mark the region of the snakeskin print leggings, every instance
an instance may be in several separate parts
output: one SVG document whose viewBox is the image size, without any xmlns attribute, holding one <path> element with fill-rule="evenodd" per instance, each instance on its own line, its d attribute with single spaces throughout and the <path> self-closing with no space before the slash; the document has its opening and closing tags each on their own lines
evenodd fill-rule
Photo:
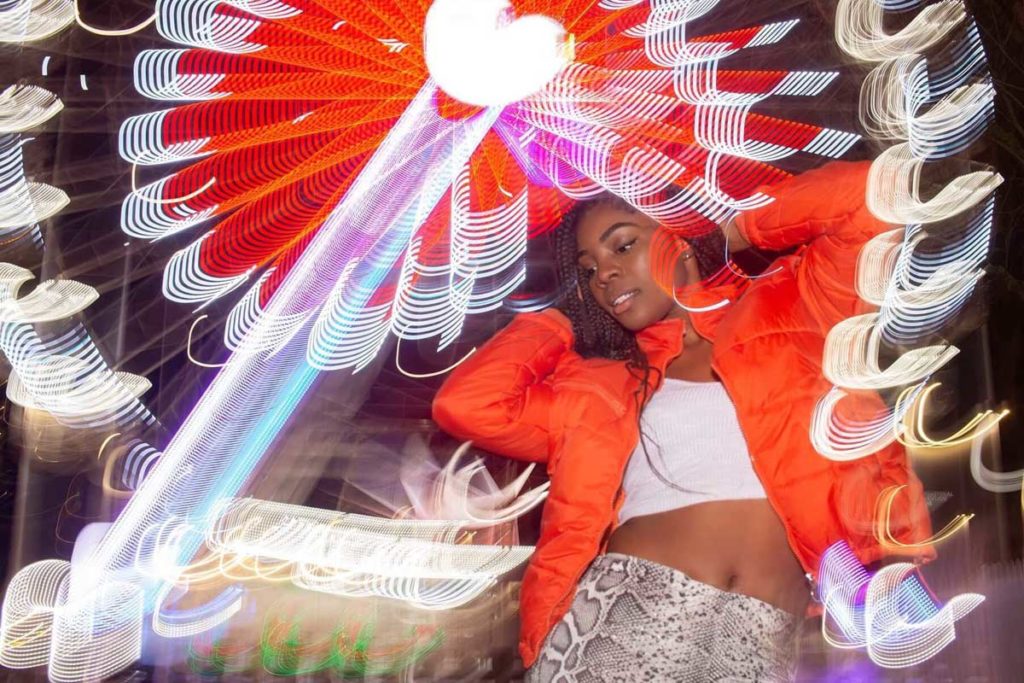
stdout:
<svg viewBox="0 0 1024 683">
<path fill-rule="evenodd" d="M 752 597 L 721 590 L 691 579 L 680 571 L 649 561 L 621 554 L 610 553 L 598 557 L 580 580 L 574 602 L 565 617 L 551 630 L 525 680 L 530 683 L 558 683 L 660 681 L 704 683 L 711 681 L 793 681 L 795 674 L 795 644 L 800 620 L 795 616 Z"/>
</svg>

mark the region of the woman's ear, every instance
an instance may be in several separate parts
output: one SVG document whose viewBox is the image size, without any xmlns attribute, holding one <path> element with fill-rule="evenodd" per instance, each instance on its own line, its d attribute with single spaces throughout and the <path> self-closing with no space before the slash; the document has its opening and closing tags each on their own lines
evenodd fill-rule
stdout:
<svg viewBox="0 0 1024 683">
<path fill-rule="evenodd" d="M 650 251 L 651 272 L 655 281 L 664 292 L 668 294 L 673 292 L 679 287 L 688 283 L 689 277 L 688 263 L 695 255 L 690 246 L 680 235 L 663 226 L 657 226 L 651 240 Z"/>
</svg>

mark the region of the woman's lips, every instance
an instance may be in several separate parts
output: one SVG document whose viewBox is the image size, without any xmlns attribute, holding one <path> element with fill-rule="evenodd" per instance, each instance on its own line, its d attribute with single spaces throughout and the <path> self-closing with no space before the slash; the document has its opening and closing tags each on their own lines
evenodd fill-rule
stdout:
<svg viewBox="0 0 1024 683">
<path fill-rule="evenodd" d="M 631 307 L 640 290 L 634 289 L 620 295 L 615 300 L 617 304 L 613 302 L 612 311 L 614 315 L 619 316 L 628 311 Z"/>
</svg>

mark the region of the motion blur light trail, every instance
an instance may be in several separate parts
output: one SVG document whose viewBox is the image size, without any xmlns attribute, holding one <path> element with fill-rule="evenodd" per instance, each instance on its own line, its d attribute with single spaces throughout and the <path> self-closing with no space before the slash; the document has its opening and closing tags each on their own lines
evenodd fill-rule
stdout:
<svg viewBox="0 0 1024 683">
<path fill-rule="evenodd" d="M 273 502 L 240 499 L 226 501 L 207 535 L 206 545 L 220 555 L 255 558 L 292 565 L 291 580 L 302 588 L 345 596 L 375 595 L 399 599 L 423 609 L 445 609 L 466 603 L 495 583 L 497 577 L 522 564 L 533 550 L 529 547 L 505 547 L 467 544 L 459 539 L 466 524 L 461 520 L 393 520 L 326 511 Z M 157 571 L 162 571 L 159 560 L 164 551 L 156 548 L 150 557 L 140 558 L 142 562 L 152 561 Z M 164 576 L 172 581 L 179 568 L 174 568 Z"/>
<path fill-rule="evenodd" d="M 0 5 L 0 42 L 20 43 L 41 40 L 59 32 L 74 22 L 75 16 L 74 0 L 13 0 Z"/>
<path fill-rule="evenodd" d="M 0 663 L 17 668 L 47 665 L 53 681 L 78 681 L 115 674 L 138 657 L 145 614 L 163 638 L 208 635 L 241 612 L 244 580 L 287 581 L 322 594 L 386 596 L 429 610 L 464 605 L 527 556 L 529 547 L 470 544 L 453 532 L 509 522 L 544 499 L 544 487 L 519 495 L 527 475 L 484 498 L 470 494 L 480 465 L 442 470 L 437 491 L 411 493 L 414 509 L 452 517 L 420 537 L 412 520 L 372 520 L 244 497 L 254 472 L 323 370 L 363 379 L 390 339 L 457 341 L 467 316 L 497 310 L 524 281 L 527 240 L 550 231 L 570 201 L 611 191 L 685 238 L 706 234 L 733 214 L 771 201 L 759 188 L 787 178 L 778 162 L 843 157 L 860 135 L 767 114 L 775 98 L 817 99 L 839 78 L 836 71 L 742 68 L 745 59 L 798 45 L 799 20 L 786 15 L 723 28 L 730 14 L 719 0 L 567 0 L 556 7 L 537 1 L 461 0 L 346 2 L 342 0 L 157 0 L 153 25 L 175 47 L 143 50 L 133 64 L 136 89 L 167 107 L 125 119 L 117 137 L 121 157 L 131 165 L 132 190 L 121 203 L 121 229 L 131 238 L 185 244 L 165 265 L 162 292 L 172 302 L 200 308 L 233 299 L 222 336 L 231 356 L 163 451 L 136 440 L 123 456 L 121 490 L 135 492 L 115 523 L 84 561 L 31 564 L 16 575 L 5 599 L 0 626 Z M 934 341 L 972 296 L 987 256 L 998 173 L 973 170 L 953 176 L 932 196 L 922 184 L 923 167 L 961 154 L 983 135 L 993 116 L 993 94 L 976 29 L 961 2 L 839 0 L 834 39 L 849 56 L 878 65 L 863 85 L 860 111 L 866 131 L 890 145 L 873 164 L 867 200 L 878 217 L 907 227 L 878 236 L 860 255 L 858 291 L 880 311 L 839 322 L 826 340 L 825 373 L 834 386 L 817 407 L 810 436 L 822 456 L 838 461 L 859 460 L 898 438 L 926 438 L 922 429 L 901 431 L 908 410 L 928 395 L 927 382 L 960 351 Z M 15 297 L 26 273 L 7 269 L 8 293 L 0 304 L 0 345 L 16 370 L 9 394 L 24 405 L 43 408 L 75 427 L 115 427 L 152 418 L 137 398 L 146 387 L 130 376 L 112 373 L 83 329 L 45 340 L 32 326 L 52 315 L 81 311 L 96 293 L 75 282 L 44 284 L 22 300 Z M 832 621 L 825 638 L 841 647 L 863 647 L 883 667 L 913 666 L 951 642 L 954 623 L 977 605 L 977 596 L 958 596 L 939 609 L 902 564 L 869 577 L 837 550 L 823 569 L 823 596 Z M 0 197 L 0 230 L 36 235 L 35 222 L 60 210 L 68 198 L 58 189 L 27 182 L 21 164 L 21 131 L 61 110 L 57 99 L 24 87 L 0 97 Z M 309 642 L 290 621 L 262 640 L 261 661 L 270 672 L 359 672 L 368 637 L 362 628 L 345 641 Z M 16 1 L 0 8 L 0 41 L 36 41 L 82 19 L 75 1 Z M 900 400 L 853 419 L 842 410 L 851 394 L 881 389 L 899 391 Z M 205 605 L 187 606 L 180 593 L 215 575 L 228 583 Z M 917 12 L 903 30 L 887 33 L 887 12 Z M 415 633 L 409 662 L 428 651 L 433 633 Z M 881 362 L 881 348 L 897 344 L 909 349 L 892 364 Z M 996 489 L 1007 483 L 995 473 L 980 474 Z M 854 597 L 862 588 L 872 598 L 862 606 Z"/>
<path fill-rule="evenodd" d="M 366 676 L 386 676 L 398 674 L 439 647 L 444 638 L 444 632 L 436 628 L 422 627 L 410 627 L 408 642 L 392 647 L 375 647 L 374 638 L 376 626 L 373 622 L 341 625 L 333 632 L 315 642 L 303 641 L 303 623 L 271 620 L 266 625 L 261 645 L 262 663 L 267 672 L 280 676 L 296 676 L 329 670 L 345 678 L 360 678 Z"/>
<path fill-rule="evenodd" d="M 246 355 L 224 368 L 96 550 L 70 591 L 52 598 L 57 614 L 81 614 L 80 619 L 89 620 L 93 605 L 83 599 L 114 575 L 132 571 L 139 547 L 148 530 L 174 520 L 204 523 L 211 506 L 239 490 L 287 417 L 315 379 L 316 371 L 306 362 L 309 333 L 299 333 L 275 354 L 264 352 Z M 388 270 L 422 217 L 430 212 L 446 185 L 493 121 L 493 114 L 484 113 L 466 122 L 441 119 L 433 113 L 434 86 L 428 83 L 369 163 L 361 180 L 355 183 L 270 304 L 266 320 L 318 308 L 332 289 L 342 289 L 351 281 L 351 297 L 364 301 Z M 55 643 L 51 651 L 73 662 L 97 653 L 83 643 Z M 51 669 L 54 680 L 80 680 L 104 665 L 91 661 L 88 667 Z M 187 562 L 199 540 L 181 547 L 177 562 Z M 122 659 L 107 659 L 110 675 L 127 664 Z M 356 263 L 348 280 L 334 281 L 348 263 Z M 24 616 L 5 612 L 5 628 Z M 151 588 L 141 598 L 150 609 L 154 595 Z M 359 233 L 346 233 L 344 226 L 359 225 Z M 141 629 L 141 613 L 137 624 L 124 624 L 125 629 Z M 259 323 L 250 334 L 261 334 L 266 323 Z"/>
<path fill-rule="evenodd" d="M 890 6 L 870 0 L 840 0 L 835 27 L 837 43 L 850 55 L 867 62 L 880 62 L 862 85 L 860 111 L 865 127 L 887 140 L 900 140 L 874 160 L 868 182 L 867 206 L 880 220 L 907 226 L 875 237 L 861 250 L 857 272 L 858 293 L 866 301 L 880 306 L 880 312 L 853 317 L 835 324 L 827 337 L 823 365 L 824 374 L 835 386 L 817 405 L 811 430 L 811 439 L 819 453 L 834 460 L 852 460 L 871 454 L 898 438 L 907 409 L 929 379 L 960 352 L 948 343 L 919 346 L 921 342 L 947 327 L 974 291 L 988 255 L 993 216 L 993 194 L 1004 179 L 991 170 L 974 171 L 953 177 L 930 199 L 922 200 L 921 174 L 925 164 L 955 156 L 983 134 L 992 119 L 994 95 L 976 28 L 960 2 L 946 0 L 926 6 L 916 1 Z M 894 407 L 869 419 L 842 413 L 849 390 L 905 388 Z M 918 8 L 915 18 L 895 35 L 885 33 L 885 11 Z M 884 341 L 908 349 L 883 369 L 879 356 Z M 924 105 L 933 105 L 921 116 Z"/>
<path fill-rule="evenodd" d="M 199 303 L 243 285 L 253 267 L 272 266 L 272 276 L 259 284 L 264 303 L 395 121 L 428 72 L 422 53 L 455 29 L 490 46 L 488 53 L 460 60 L 467 72 L 446 71 L 442 79 L 455 92 L 481 87 L 475 76 L 481 61 L 498 60 L 511 45 L 479 32 L 481 7 L 496 12 L 508 3 L 438 2 L 426 14 L 420 5 L 387 3 L 368 11 L 346 6 L 327 17 L 319 4 L 295 2 L 293 11 L 249 16 L 220 4 L 197 12 L 188 1 L 160 3 L 158 28 L 165 36 L 190 48 L 143 51 L 135 63 L 136 86 L 153 98 L 196 102 L 131 118 L 121 127 L 121 155 L 142 165 L 199 160 L 127 197 L 121 219 L 126 233 L 151 240 L 221 217 L 217 227 L 173 259 L 165 276 L 165 292 L 173 298 Z M 472 246 L 501 244 L 502 211 L 526 211 L 532 234 L 549 229 L 566 203 L 555 187 L 572 196 L 585 196 L 604 189 L 618 190 L 630 201 L 693 232 L 707 231 L 736 202 L 785 175 L 755 160 L 783 158 L 802 150 L 838 157 L 858 136 L 750 113 L 751 105 L 774 96 L 815 97 L 835 78 L 835 72 L 725 71 L 717 65 L 725 57 L 786 40 L 798 22 L 790 21 L 711 36 L 686 35 L 686 25 L 710 13 L 716 4 L 631 3 L 599 9 L 574 1 L 560 10 L 577 46 L 571 65 L 558 50 L 535 73 L 548 86 L 513 101 L 510 93 L 490 98 L 509 102 L 467 169 L 473 190 L 454 190 L 451 211 L 475 218 L 475 243 L 461 253 L 454 237 L 447 260 L 455 273 L 444 289 L 454 289 L 470 272 L 487 270 Z M 548 9 L 544 3 L 518 4 L 520 19 L 497 32 L 501 40 L 556 43 L 551 22 L 535 17 Z M 420 250 L 435 268 L 441 265 L 431 249 L 447 231 L 463 224 L 443 204 L 425 219 Z M 442 88 L 436 105 L 443 116 L 461 118 L 478 111 Z M 398 53 L 372 46 L 385 35 L 409 46 Z M 469 24 L 445 25 L 445 16 L 474 7 Z M 656 194 L 674 183 L 687 190 L 669 203 Z M 239 33 L 200 31 L 186 17 L 200 25 L 236 27 Z M 515 63 L 518 73 L 532 73 L 518 56 Z M 434 34 L 422 28 L 433 15 Z M 491 74 L 489 89 L 503 81 Z"/>
<path fill-rule="evenodd" d="M 874 663 L 887 668 L 906 668 L 927 660 L 955 639 L 954 623 L 968 614 L 984 600 L 983 596 L 975 594 L 958 595 L 943 605 L 938 605 L 923 585 L 914 565 L 907 563 L 890 564 L 871 575 L 862 567 L 848 546 L 840 542 L 826 552 L 820 567 L 818 593 L 825 610 L 822 622 L 822 634 L 828 642 L 839 648 L 865 648 Z"/>
<path fill-rule="evenodd" d="M 40 125 L 59 113 L 64 108 L 61 100 L 52 93 L 37 86 L 21 84 L 9 86 L 0 95 L 0 133 L 18 133 L 27 131 Z"/>
<path fill-rule="evenodd" d="M 78 428 L 93 428 L 137 422 L 152 423 L 154 418 L 137 398 L 151 386 L 146 378 L 111 370 L 86 330 L 76 321 L 60 330 L 48 324 L 73 319 L 99 297 L 94 288 L 71 280 L 52 280 L 39 284 L 26 296 L 18 297 L 23 286 L 35 278 L 30 270 L 13 264 L 0 262 L 0 348 L 12 368 L 7 380 L 7 396 L 16 406 L 45 410 L 63 425 Z M 66 192 L 50 185 L 29 181 L 24 170 L 23 147 L 28 140 L 21 135 L 58 115 L 64 107 L 60 99 L 44 89 L 29 85 L 7 87 L 0 96 L 0 239 L 8 246 L 27 238 L 37 245 L 43 244 L 38 224 L 54 216 L 70 203 Z M 48 329 L 42 334 L 36 326 Z"/>
</svg>

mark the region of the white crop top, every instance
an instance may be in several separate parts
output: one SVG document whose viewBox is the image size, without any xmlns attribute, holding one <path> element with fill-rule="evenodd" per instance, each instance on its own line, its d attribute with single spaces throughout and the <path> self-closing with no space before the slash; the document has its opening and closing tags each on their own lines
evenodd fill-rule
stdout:
<svg viewBox="0 0 1024 683">
<path fill-rule="evenodd" d="M 735 408 L 720 382 L 691 382 L 669 378 L 646 406 L 641 419 L 643 438 L 656 473 L 652 470 L 641 444 L 637 445 L 630 459 L 623 479 L 624 501 L 619 514 L 620 524 L 633 517 L 652 514 L 710 501 L 765 498 L 766 494 L 753 468 L 745 440 L 741 432 Z M 664 484 L 659 474 L 674 486 Z"/>
</svg>

